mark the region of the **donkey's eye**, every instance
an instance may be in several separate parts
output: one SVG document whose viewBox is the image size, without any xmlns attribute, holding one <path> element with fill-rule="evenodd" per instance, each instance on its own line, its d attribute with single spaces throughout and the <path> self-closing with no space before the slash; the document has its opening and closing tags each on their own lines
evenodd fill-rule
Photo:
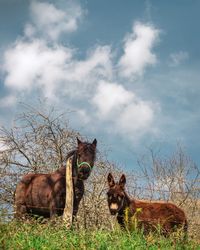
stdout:
<svg viewBox="0 0 200 250">
<path fill-rule="evenodd" d="M 108 192 L 107 195 L 108 200 L 112 200 L 112 194 L 111 196 Z"/>
</svg>

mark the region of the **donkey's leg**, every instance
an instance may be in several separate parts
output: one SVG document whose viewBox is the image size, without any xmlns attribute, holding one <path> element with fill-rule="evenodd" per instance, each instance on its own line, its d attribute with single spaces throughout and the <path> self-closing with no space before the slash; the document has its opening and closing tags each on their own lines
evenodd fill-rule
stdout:
<svg viewBox="0 0 200 250">
<path fill-rule="evenodd" d="M 73 221 L 76 216 L 78 211 L 79 205 L 80 202 L 77 204 L 78 203 L 74 204 L 73 211 Z"/>
<path fill-rule="evenodd" d="M 84 186 L 83 181 L 77 181 L 76 185 L 74 189 L 74 197 L 73 212 L 73 221 L 77 214 L 80 202 L 84 194 Z"/>
<path fill-rule="evenodd" d="M 16 204 L 14 216 L 14 218 L 18 219 L 22 219 L 26 217 L 25 216 L 27 215 L 27 209 L 26 205 L 22 204 Z"/>
<path fill-rule="evenodd" d="M 124 214 L 120 215 L 122 214 L 119 215 L 118 213 L 117 220 L 121 228 L 124 229 L 126 228 L 124 218 Z"/>
<path fill-rule="evenodd" d="M 188 224 L 187 220 L 185 220 L 183 228 L 183 239 L 186 243 L 188 240 Z"/>
<path fill-rule="evenodd" d="M 55 202 L 51 202 L 50 205 L 49 209 L 50 211 L 50 218 L 52 219 L 56 216 L 57 212 L 56 203 Z"/>
<path fill-rule="evenodd" d="M 80 202 L 82 198 L 82 194 L 81 197 L 77 198 L 79 199 L 75 198 L 74 200 L 73 209 L 72 224 L 76 218 L 76 217 L 79 207 Z"/>
<path fill-rule="evenodd" d="M 164 237 L 168 237 L 169 236 L 172 231 L 173 233 L 174 228 L 173 230 L 173 227 L 170 222 L 168 222 L 164 224 L 161 229 L 161 232 Z"/>
</svg>

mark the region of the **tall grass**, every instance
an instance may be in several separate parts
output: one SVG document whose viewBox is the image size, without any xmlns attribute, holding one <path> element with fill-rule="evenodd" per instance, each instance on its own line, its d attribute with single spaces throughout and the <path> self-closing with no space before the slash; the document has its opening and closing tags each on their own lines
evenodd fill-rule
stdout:
<svg viewBox="0 0 200 250">
<path fill-rule="evenodd" d="M 151 234 L 145 237 L 144 235 L 138 232 L 130 232 L 124 231 L 118 228 L 114 230 L 80 230 L 75 229 L 67 230 L 63 224 L 50 222 L 42 224 L 32 220 L 28 222 L 20 222 L 14 221 L 7 223 L 0 223 L 0 249 L 26 250 L 27 249 L 42 250 L 46 249 L 50 250 L 71 249 L 69 250 L 78 249 L 90 249 L 101 250 L 108 249 L 113 250 L 134 249 L 138 250 L 143 249 L 167 249 L 165 250 L 174 249 L 180 250 L 187 249 L 200 250 L 200 245 L 195 241 L 189 239 L 187 243 L 173 237 L 169 238 L 165 238 L 160 235 L 155 235 Z"/>
</svg>

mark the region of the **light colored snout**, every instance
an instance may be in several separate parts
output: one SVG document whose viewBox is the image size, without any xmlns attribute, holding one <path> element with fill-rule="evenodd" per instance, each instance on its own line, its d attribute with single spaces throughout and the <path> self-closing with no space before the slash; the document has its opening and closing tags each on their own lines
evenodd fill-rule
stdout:
<svg viewBox="0 0 200 250">
<path fill-rule="evenodd" d="M 110 205 L 110 209 L 113 210 L 117 210 L 118 208 L 118 207 L 117 203 L 111 203 Z"/>
</svg>

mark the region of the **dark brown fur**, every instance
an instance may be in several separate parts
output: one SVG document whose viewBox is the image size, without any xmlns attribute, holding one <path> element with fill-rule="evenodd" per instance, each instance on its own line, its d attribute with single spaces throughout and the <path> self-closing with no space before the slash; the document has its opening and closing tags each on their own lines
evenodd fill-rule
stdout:
<svg viewBox="0 0 200 250">
<path fill-rule="evenodd" d="M 49 218 L 58 215 L 62 215 L 65 206 L 66 188 L 66 167 L 63 166 L 56 171 L 50 174 L 35 174 L 33 173 L 25 175 L 22 179 L 18 184 L 16 188 L 15 195 L 15 216 L 20 218 L 27 214 L 32 214 Z M 91 169 L 86 163 L 79 167 L 78 168 L 77 163 L 86 162 L 93 168 L 95 158 L 96 148 L 97 143 L 96 139 L 91 143 L 82 142 L 77 138 L 78 144 L 77 150 L 72 151 L 68 154 L 67 158 L 73 156 L 72 161 L 72 172 L 73 180 L 74 198 L 74 202 L 73 215 L 75 216 L 78 210 L 79 204 L 83 196 L 84 192 L 84 184 L 83 180 L 87 179 L 90 175 Z"/>
<path fill-rule="evenodd" d="M 187 220 L 184 211 L 175 205 L 171 203 L 161 202 L 150 202 L 131 199 L 129 197 L 125 191 L 124 188 L 126 181 L 125 175 L 122 175 L 119 181 L 119 183 L 115 183 L 112 174 L 109 173 L 108 178 L 109 189 L 108 194 L 108 204 L 111 214 L 117 214 L 117 218 L 118 222 L 122 227 L 126 227 L 125 218 L 125 210 L 129 211 L 128 212 L 128 217 L 130 222 L 132 217 L 137 219 L 138 227 L 143 229 L 145 234 L 151 231 L 154 231 L 160 227 L 161 233 L 167 236 L 172 232 L 180 228 L 182 228 L 186 235 L 187 229 Z"/>
</svg>

